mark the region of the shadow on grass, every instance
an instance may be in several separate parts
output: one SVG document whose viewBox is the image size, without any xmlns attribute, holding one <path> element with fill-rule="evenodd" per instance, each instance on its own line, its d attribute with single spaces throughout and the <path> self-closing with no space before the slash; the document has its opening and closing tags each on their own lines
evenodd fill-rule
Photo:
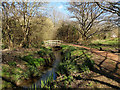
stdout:
<svg viewBox="0 0 120 90">
<path fill-rule="evenodd" d="M 120 66 L 120 62 L 117 62 L 116 60 L 115 68 L 113 67 L 109 67 L 113 69 L 111 70 L 108 69 L 104 66 L 107 65 L 103 63 L 108 59 L 107 55 L 106 53 L 106 57 L 105 55 L 103 60 L 100 60 L 102 61 L 97 64 L 94 62 L 95 63 L 94 66 L 96 65 L 98 68 L 95 67 L 91 68 L 89 67 L 91 71 L 96 72 L 94 73 L 99 73 L 100 75 L 104 75 L 104 76 L 113 80 L 119 83 L 120 83 L 120 74 L 118 73 L 117 72 L 118 68 L 120 70 L 118 66 L 119 64 Z M 103 81 L 101 81 L 94 79 L 84 79 L 80 77 L 77 77 L 77 79 L 80 79 L 93 81 L 98 82 L 102 84 L 104 84 L 108 86 L 116 89 L 120 89 L 120 87 L 107 83 Z M 90 59 L 86 56 L 85 52 L 83 52 L 83 55 L 88 58 L 87 59 L 87 60 Z M 81 58 L 81 56 L 76 57 L 79 58 Z M 88 66 L 90 66 L 89 64 Z"/>
<path fill-rule="evenodd" d="M 110 46 L 113 47 L 111 46 L 117 47 L 120 45 L 118 44 L 103 44 L 97 43 L 99 44 L 88 44 L 91 46 Z"/>
<path fill-rule="evenodd" d="M 89 47 L 99 49 L 101 51 L 108 51 L 112 53 L 120 53 L 119 48 L 118 50 L 119 44 L 101 44 L 97 43 L 99 44 L 92 44 L 86 45 Z M 109 49 L 110 47 L 111 49 L 112 50 Z M 104 48 L 104 49 L 103 50 L 103 48 Z"/>
<path fill-rule="evenodd" d="M 95 63 L 100 70 L 102 71 L 103 69 L 108 70 L 106 72 L 112 73 L 118 75 L 120 79 L 120 75 L 120 74 L 117 73 L 118 68 L 120 72 L 120 68 L 118 66 L 120 63 L 120 62 L 109 58 L 108 58 L 107 54 L 109 53 L 106 53 L 106 56 L 101 56 L 105 58 L 102 60 L 100 60 L 102 61 L 98 63 L 100 64 Z M 111 70 L 105 68 L 106 63 L 105 65 L 104 63 L 107 59 L 111 61 L 116 62 L 115 67 L 115 68 L 111 66 L 112 67 L 109 67 L 113 69 Z M 119 84 L 120 82 L 120 81 L 119 79 Z M 104 64 L 104 65 L 103 66 L 103 64 Z"/>
<path fill-rule="evenodd" d="M 110 59 L 108 60 L 111 60 L 115 62 L 116 62 L 115 65 L 115 67 L 111 67 L 107 69 L 106 68 L 106 64 L 103 63 L 108 59 L 107 53 L 106 56 L 102 56 L 105 58 L 102 60 L 100 60 L 102 61 L 97 64 L 95 61 L 95 63 L 94 67 L 96 64 L 97 68 L 95 67 L 91 69 L 90 70 L 96 73 L 100 73 L 99 74 L 111 79 L 114 81 L 118 82 L 119 84 L 120 82 L 120 74 L 118 73 L 117 72 L 118 68 L 120 71 L 120 68 L 118 66 L 120 63 L 120 62 Z M 80 81 L 80 79 L 93 81 L 98 82 L 102 84 L 104 84 L 111 87 L 116 89 L 120 89 L 120 87 L 113 85 L 103 81 L 101 81 L 94 79 L 88 79 L 78 78 Z M 82 58 L 80 57 L 82 56 L 76 56 L 76 57 L 72 57 L 72 59 L 76 59 L 77 58 L 77 60 Z M 106 45 L 107 46 L 111 46 L 112 48 L 112 45 Z M 84 52 L 83 55 L 86 55 Z M 101 46 L 101 43 L 100 45 L 98 46 Z M 112 70 L 109 69 L 112 68 Z M 104 44 L 102 44 L 103 45 L 104 47 Z M 94 60 L 96 61 L 98 60 Z"/>
<path fill-rule="evenodd" d="M 92 81 L 100 83 L 106 85 L 115 89 L 120 89 L 120 87 L 107 83 L 106 82 L 95 79 L 88 79 L 82 78 L 79 76 L 75 77 L 73 77 L 77 80 L 81 80 L 88 81 Z"/>
<path fill-rule="evenodd" d="M 106 54 L 106 56 L 104 56 L 104 59 L 100 61 L 102 61 L 97 64 L 96 61 L 94 66 L 96 65 L 96 67 L 94 67 L 94 69 L 92 69 L 93 72 L 99 73 L 100 75 L 104 75 L 104 76 L 113 80 L 117 82 L 120 83 L 120 73 L 117 73 L 117 70 L 119 70 L 120 71 L 120 68 L 118 66 L 120 64 L 120 62 L 111 59 L 108 59 L 107 54 Z M 109 86 L 116 89 L 120 89 L 120 87 L 115 86 L 102 81 L 95 80 L 93 79 L 93 81 L 96 81 Z M 104 63 L 106 60 L 112 60 L 112 61 L 116 62 L 115 67 L 112 65 L 110 67 L 106 66 L 107 63 Z M 96 60 L 97 61 L 97 60 Z M 109 63 L 108 63 L 109 64 Z M 112 69 L 112 70 L 111 69 Z M 89 79 L 90 80 L 90 79 Z"/>
</svg>

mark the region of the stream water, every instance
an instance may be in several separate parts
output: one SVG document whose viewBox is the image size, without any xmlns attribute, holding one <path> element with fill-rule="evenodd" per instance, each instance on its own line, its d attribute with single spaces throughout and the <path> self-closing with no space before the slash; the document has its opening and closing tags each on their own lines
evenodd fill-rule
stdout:
<svg viewBox="0 0 120 90">
<path fill-rule="evenodd" d="M 57 79 L 56 78 L 56 73 L 55 73 L 57 65 L 60 63 L 61 59 L 61 50 L 62 49 L 58 50 L 54 48 L 53 47 L 53 51 L 56 59 L 53 64 L 51 69 L 50 67 L 48 70 L 44 71 L 43 70 L 43 74 L 40 78 L 40 79 L 33 79 L 34 84 L 33 82 L 32 85 L 27 85 L 27 82 L 25 86 L 23 86 L 24 89 L 36 87 L 39 88 L 41 87 L 41 80 L 44 82 L 47 81 L 48 78 L 53 75 L 53 80 Z"/>
</svg>

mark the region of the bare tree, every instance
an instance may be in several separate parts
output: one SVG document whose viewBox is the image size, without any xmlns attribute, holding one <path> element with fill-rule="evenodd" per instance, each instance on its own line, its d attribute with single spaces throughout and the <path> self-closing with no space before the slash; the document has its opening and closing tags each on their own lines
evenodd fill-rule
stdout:
<svg viewBox="0 0 120 90">
<path fill-rule="evenodd" d="M 18 3 L 18 4 L 20 8 L 18 11 L 22 17 L 21 19 L 23 19 L 22 23 L 21 24 L 22 29 L 24 34 L 24 38 L 20 45 L 21 46 L 25 46 L 29 45 L 29 38 L 31 27 L 31 21 L 32 19 L 38 12 L 39 7 L 44 3 L 38 2 L 31 2 L 33 3 L 29 2 L 20 2 L 22 3 Z"/>
<path fill-rule="evenodd" d="M 31 28 L 31 22 L 35 15 L 36 16 L 39 12 L 41 10 L 37 10 L 45 3 L 39 2 L 41 3 L 37 2 L 10 2 L 12 3 L 8 2 L 4 2 L 2 3 L 3 9 L 4 20 L 6 20 L 6 23 L 5 23 L 7 27 L 6 33 L 8 34 L 5 36 L 9 36 L 9 40 L 8 40 L 11 44 L 11 46 L 13 41 L 11 40 L 14 38 L 10 37 L 13 35 L 10 35 L 10 33 L 12 30 L 10 28 L 10 23 L 9 18 L 11 18 L 12 16 L 13 20 L 14 20 L 19 23 L 19 24 L 21 27 L 21 29 L 23 34 L 22 38 L 23 37 L 20 44 L 21 47 L 26 46 L 26 47 L 29 46 L 29 39 Z"/>
<path fill-rule="evenodd" d="M 112 13 L 117 14 L 119 17 L 120 15 L 120 1 L 118 2 L 113 1 L 115 2 L 109 2 L 104 0 L 104 2 L 96 2 L 97 5 L 102 9 L 106 11 L 108 11 Z"/>
<path fill-rule="evenodd" d="M 50 8 L 50 10 L 48 12 L 50 16 L 48 17 L 52 18 L 52 19 L 54 23 L 54 27 L 56 27 L 59 22 L 59 21 L 63 21 L 68 19 L 68 16 L 65 14 L 61 12 L 56 10 L 55 7 L 54 7 Z"/>
<path fill-rule="evenodd" d="M 2 30 L 3 34 L 3 38 L 5 34 L 6 42 L 8 44 L 9 48 L 13 47 L 13 39 L 14 39 L 11 34 L 12 30 L 11 32 L 10 25 L 10 18 L 9 20 L 10 15 L 9 15 L 11 11 L 11 7 L 10 3 L 4 2 L 2 4 L 3 9 L 2 7 L 3 19 L 2 17 L 3 23 L 1 23 L 5 26 L 2 26 L 3 30 L 2 28 L 3 32 Z M 6 29 L 8 30 L 5 30 Z"/>
<path fill-rule="evenodd" d="M 109 2 L 105 0 L 103 2 L 96 2 L 96 4 L 102 9 L 106 11 L 111 12 L 112 14 L 115 14 L 114 16 L 111 16 L 112 18 L 111 21 L 114 22 L 117 25 L 120 26 L 120 19 L 119 16 L 120 16 L 120 1 L 119 2 L 116 2 L 114 1 L 114 2 Z M 115 15 L 117 15 L 116 17 Z M 115 17 L 114 16 L 115 16 Z M 117 16 L 118 16 L 118 17 Z M 114 17 L 114 18 L 113 17 Z"/>
<path fill-rule="evenodd" d="M 85 40 L 87 40 L 92 36 L 98 32 L 100 31 L 96 29 L 97 30 L 92 31 L 92 27 L 96 25 L 97 23 L 101 22 L 102 17 L 101 19 L 100 17 L 102 13 L 103 14 L 104 11 L 99 8 L 95 3 L 89 2 L 70 2 L 70 7 L 67 9 L 70 10 L 73 14 L 74 15 L 73 18 L 76 18 L 78 22 L 79 26 L 79 29 L 78 30 L 81 35 L 82 35 L 82 39 Z"/>
</svg>

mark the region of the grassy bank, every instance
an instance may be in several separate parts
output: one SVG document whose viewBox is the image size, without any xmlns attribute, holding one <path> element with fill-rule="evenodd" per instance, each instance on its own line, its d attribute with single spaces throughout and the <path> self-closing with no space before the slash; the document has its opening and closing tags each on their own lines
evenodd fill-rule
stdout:
<svg viewBox="0 0 120 90">
<path fill-rule="evenodd" d="M 112 39 L 99 40 L 91 41 L 93 42 L 88 45 L 85 46 L 93 48 L 100 50 L 112 52 L 118 52 L 119 42 L 118 43 L 118 38 L 110 38 Z"/>
<path fill-rule="evenodd" d="M 87 51 L 83 48 L 79 48 L 71 46 L 63 45 L 61 46 L 63 50 L 62 55 L 63 59 L 62 57 L 62 60 L 57 68 L 57 72 L 56 70 L 57 75 L 57 79 L 53 81 L 51 79 L 51 82 L 49 82 L 45 85 L 41 87 L 46 88 L 52 88 L 50 89 L 55 88 L 80 88 L 82 86 L 84 88 L 86 88 L 86 86 L 83 85 L 88 85 L 87 87 L 91 87 L 91 85 L 86 84 L 82 83 L 85 81 L 81 80 L 80 84 L 82 85 L 78 85 L 77 80 L 78 79 L 84 78 L 89 76 L 90 72 L 90 69 L 92 69 L 94 64 L 94 63 L 91 59 L 90 61 L 91 55 L 87 54 Z"/>
<path fill-rule="evenodd" d="M 2 71 L 2 76 L 3 80 L 2 87 L 3 89 L 12 88 L 17 88 L 15 87 L 20 86 L 25 82 L 30 80 L 28 79 L 35 78 L 39 78 L 42 74 L 43 71 L 50 67 L 51 67 L 52 64 L 55 59 L 54 55 L 53 54 L 52 50 L 44 47 L 40 47 L 40 49 L 35 51 L 31 51 L 27 50 L 29 51 L 24 50 L 20 52 L 23 54 L 15 54 L 18 52 L 13 51 L 9 53 L 8 52 L 4 55 L 3 56 L 4 60 L 3 58 Z M 10 58 L 10 57 L 14 57 L 15 58 Z M 31 81 L 30 83 L 32 83 Z"/>
</svg>

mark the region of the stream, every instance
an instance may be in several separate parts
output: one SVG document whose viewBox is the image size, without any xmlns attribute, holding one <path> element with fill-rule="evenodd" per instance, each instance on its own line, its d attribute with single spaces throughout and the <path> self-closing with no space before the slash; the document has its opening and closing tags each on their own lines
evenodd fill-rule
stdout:
<svg viewBox="0 0 120 90">
<path fill-rule="evenodd" d="M 48 78 L 53 75 L 53 80 L 57 79 L 56 78 L 56 73 L 55 73 L 57 65 L 60 63 L 61 59 L 61 50 L 63 49 L 58 49 L 58 50 L 55 48 L 53 48 L 53 52 L 55 56 L 56 60 L 54 62 L 52 66 L 52 68 L 47 69 L 49 70 L 43 71 L 43 75 L 38 79 L 33 79 L 34 84 L 33 82 L 31 85 L 27 85 L 27 82 L 26 85 L 23 86 L 24 89 L 31 88 L 35 87 L 33 88 L 37 87 L 35 88 L 41 88 L 41 79 L 43 82 L 47 81 Z"/>
</svg>

